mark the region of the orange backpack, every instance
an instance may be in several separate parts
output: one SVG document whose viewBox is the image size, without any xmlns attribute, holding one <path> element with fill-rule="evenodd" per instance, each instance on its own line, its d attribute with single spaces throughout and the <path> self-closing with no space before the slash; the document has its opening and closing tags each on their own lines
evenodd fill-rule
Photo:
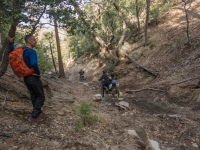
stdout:
<svg viewBox="0 0 200 150">
<path fill-rule="evenodd" d="M 26 65 L 24 61 L 23 54 L 24 50 L 26 50 L 25 48 L 19 47 L 20 48 L 15 48 L 9 55 L 9 62 L 12 69 L 15 74 L 19 77 L 25 77 L 34 73 L 34 70 L 30 68 Z"/>
</svg>

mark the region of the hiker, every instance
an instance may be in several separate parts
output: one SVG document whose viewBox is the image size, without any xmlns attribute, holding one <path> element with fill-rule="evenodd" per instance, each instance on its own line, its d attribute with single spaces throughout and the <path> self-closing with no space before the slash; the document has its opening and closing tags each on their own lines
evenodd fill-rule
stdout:
<svg viewBox="0 0 200 150">
<path fill-rule="evenodd" d="M 38 67 L 38 63 L 37 54 L 35 50 L 33 49 L 37 43 L 35 37 L 32 35 L 26 35 L 25 38 L 26 46 L 22 47 L 24 51 L 23 50 L 23 55 L 24 61 L 28 68 L 32 68 L 33 69 L 33 73 L 29 75 L 24 77 L 24 81 L 27 88 L 30 93 L 30 95 L 32 102 L 33 108 L 30 119 L 29 120 L 31 123 L 32 121 L 39 122 L 43 121 L 46 119 L 46 115 L 45 114 L 41 109 L 44 104 L 45 98 L 44 92 L 41 79 L 39 78 L 41 77 L 39 68 Z M 14 38 L 12 38 L 8 37 L 7 39 L 9 43 L 10 52 L 12 52 L 14 50 L 14 46 L 13 42 Z"/>
<path fill-rule="evenodd" d="M 111 85 L 112 80 L 113 79 L 111 79 L 106 75 L 107 71 L 105 70 L 103 70 L 103 74 L 100 78 L 99 81 L 102 81 L 103 85 L 104 86 L 108 88 L 106 90 L 110 89 L 109 88 L 110 83 Z"/>
</svg>

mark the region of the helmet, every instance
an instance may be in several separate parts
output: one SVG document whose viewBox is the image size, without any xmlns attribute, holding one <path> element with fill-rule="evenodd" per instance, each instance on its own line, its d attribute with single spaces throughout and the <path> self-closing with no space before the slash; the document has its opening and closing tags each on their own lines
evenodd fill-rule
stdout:
<svg viewBox="0 0 200 150">
<path fill-rule="evenodd" d="M 108 72 L 105 70 L 103 70 L 103 74 L 106 74 Z"/>
</svg>

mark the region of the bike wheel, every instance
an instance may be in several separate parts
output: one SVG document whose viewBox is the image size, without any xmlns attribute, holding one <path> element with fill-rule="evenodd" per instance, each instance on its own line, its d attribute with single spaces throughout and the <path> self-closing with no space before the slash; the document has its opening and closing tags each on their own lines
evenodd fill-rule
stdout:
<svg viewBox="0 0 200 150">
<path fill-rule="evenodd" d="M 101 94 L 103 98 L 104 96 L 104 92 L 105 94 L 104 88 L 101 88 Z"/>
<path fill-rule="evenodd" d="M 82 76 L 80 76 L 80 81 L 83 81 L 84 79 L 84 77 Z"/>
<path fill-rule="evenodd" d="M 119 90 L 115 85 L 112 89 L 112 96 L 116 98 L 119 98 Z"/>
</svg>

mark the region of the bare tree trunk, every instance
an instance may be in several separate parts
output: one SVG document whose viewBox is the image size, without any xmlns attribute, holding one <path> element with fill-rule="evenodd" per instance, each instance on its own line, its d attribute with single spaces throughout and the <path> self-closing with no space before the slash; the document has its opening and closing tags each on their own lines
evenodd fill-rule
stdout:
<svg viewBox="0 0 200 150">
<path fill-rule="evenodd" d="M 184 8 L 186 17 L 187 25 L 186 30 L 187 40 L 187 44 L 188 46 L 191 45 L 189 34 L 189 24 L 188 11 L 191 6 L 192 1 L 188 0 L 190 1 L 184 1 Z M 189 3 L 189 4 L 188 8 L 186 8 L 188 3 Z"/>
<path fill-rule="evenodd" d="M 52 47 L 50 42 L 50 48 L 52 59 L 53 64 L 55 69 L 55 72 L 57 72 L 57 70 L 54 58 L 53 53 Z"/>
<path fill-rule="evenodd" d="M 116 10 L 117 10 L 119 16 L 123 22 L 122 29 L 122 34 L 118 43 L 118 47 L 117 52 L 116 51 L 118 58 L 119 56 L 119 51 L 121 48 L 125 38 L 126 30 L 126 23 L 124 19 L 123 15 L 119 7 L 116 3 L 113 3 L 113 5 L 114 5 Z"/>
<path fill-rule="evenodd" d="M 140 11 L 139 7 L 138 0 L 136 0 L 136 14 L 138 27 L 138 31 L 140 31 L 140 25 L 139 12 Z"/>
<path fill-rule="evenodd" d="M 144 45 L 146 46 L 148 42 L 148 32 L 147 34 L 148 26 L 149 17 L 150 5 L 150 0 L 146 0 L 146 15 L 145 28 L 145 41 Z"/>
<path fill-rule="evenodd" d="M 55 31 L 56 40 L 57 48 L 58 57 L 59 69 L 59 73 L 61 77 L 65 78 L 64 68 L 63 65 L 61 52 L 60 43 L 60 39 L 59 38 L 57 24 L 56 19 L 54 19 Z"/>
<path fill-rule="evenodd" d="M 108 45 L 106 45 L 106 44 L 103 40 L 103 39 L 93 32 L 93 35 L 92 33 L 94 40 L 95 38 L 95 40 L 100 46 L 100 51 L 101 49 L 100 56 L 101 58 L 105 57 L 106 58 L 109 60 L 115 65 L 117 64 L 119 60 L 117 56 L 116 55 L 115 51 L 109 51 L 108 49 Z"/>
</svg>

